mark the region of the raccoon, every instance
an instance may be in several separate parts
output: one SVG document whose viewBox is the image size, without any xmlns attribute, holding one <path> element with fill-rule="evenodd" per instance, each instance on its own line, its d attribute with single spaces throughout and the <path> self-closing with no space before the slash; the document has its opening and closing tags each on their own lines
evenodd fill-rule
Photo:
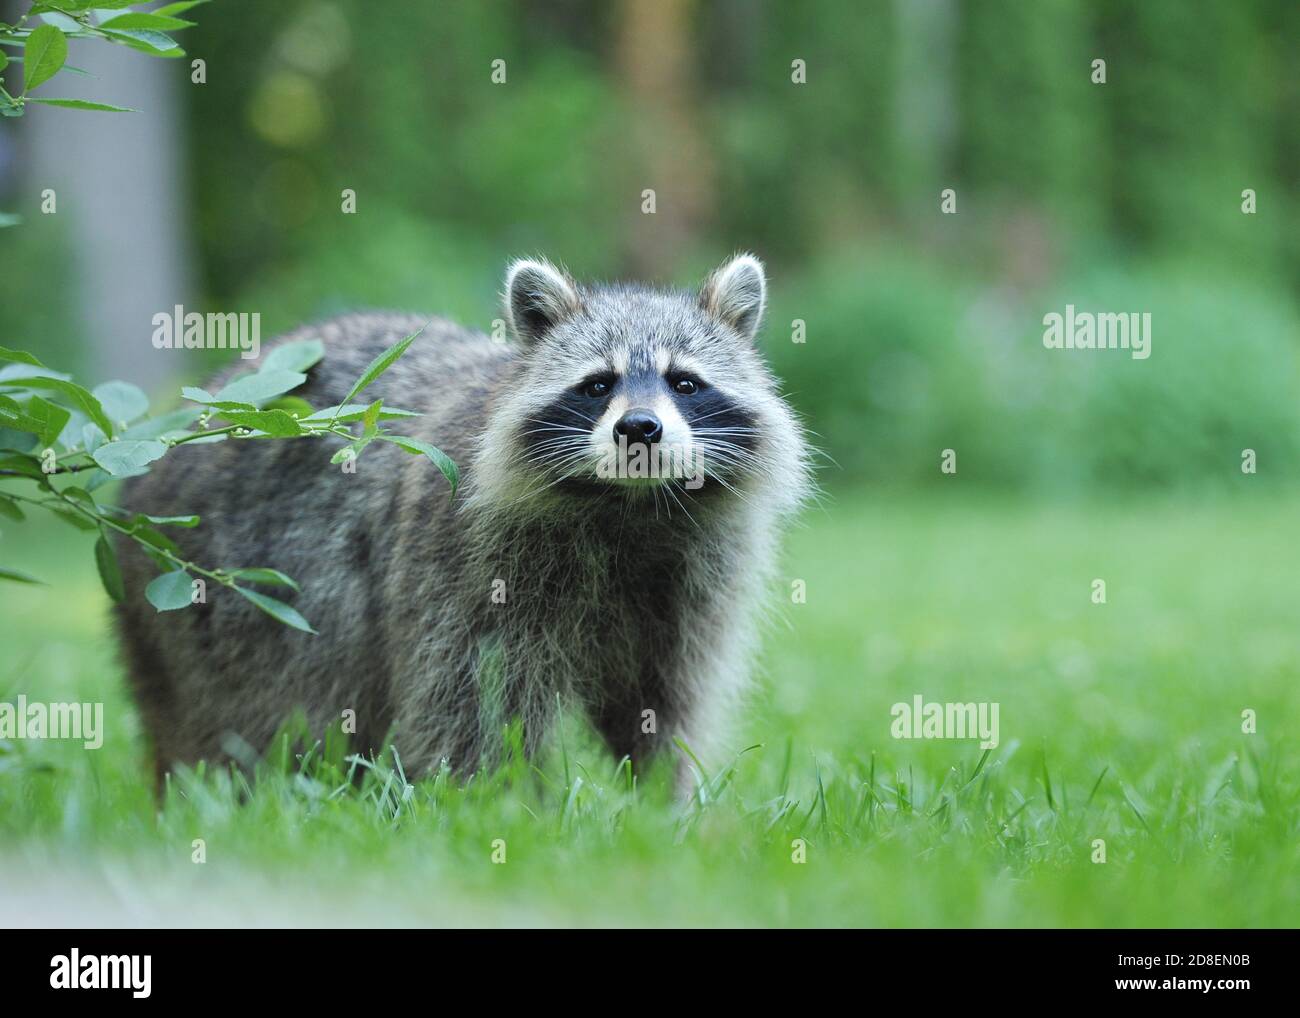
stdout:
<svg viewBox="0 0 1300 1018">
<path fill-rule="evenodd" d="M 202 524 L 175 537 L 187 558 L 205 565 L 273 566 L 301 583 L 293 604 L 316 628 L 317 636 L 289 629 L 219 585 L 191 609 L 157 614 L 142 595 L 157 568 L 131 544 L 120 549 L 128 597 L 116 610 L 131 681 L 155 754 L 158 781 L 176 763 L 247 760 L 297 710 L 319 734 L 351 710 L 353 751 L 378 751 L 390 737 L 409 775 L 448 766 L 464 775 L 500 759 L 505 726 L 518 722 L 525 752 L 536 752 L 560 710 L 582 710 L 615 755 L 636 767 L 678 738 L 701 760 L 715 763 L 727 744 L 729 721 L 746 682 L 781 529 L 810 490 L 804 433 L 754 346 L 767 296 L 763 265 L 746 253 L 726 262 L 695 292 L 668 292 L 630 284 L 582 286 L 544 259 L 515 260 L 505 277 L 505 312 L 513 343 L 443 321 L 399 314 L 350 314 L 291 333 L 283 341 L 320 338 L 326 353 L 296 393 L 318 407 L 343 403 L 351 384 L 378 353 L 423 327 L 419 339 L 364 395 L 423 415 L 399 421 L 401 432 L 439 446 L 461 466 L 456 494 L 427 460 L 375 442 L 347 473 L 317 441 L 243 441 L 181 446 L 125 488 L 127 509 L 154 514 L 199 513 Z"/>
</svg>

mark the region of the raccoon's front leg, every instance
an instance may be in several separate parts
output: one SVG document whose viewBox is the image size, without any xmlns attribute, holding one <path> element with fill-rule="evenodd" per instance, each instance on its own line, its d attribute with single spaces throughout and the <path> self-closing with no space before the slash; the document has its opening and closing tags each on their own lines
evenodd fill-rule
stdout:
<svg viewBox="0 0 1300 1018">
<path fill-rule="evenodd" d="M 603 692 L 602 698 L 592 709 L 591 722 L 617 759 L 630 758 L 635 772 L 640 771 L 645 761 L 657 753 L 672 750 L 673 721 L 677 712 L 674 706 L 670 706 L 662 694 L 644 691 L 638 686 Z"/>
<path fill-rule="evenodd" d="M 512 725 L 520 726 L 521 750 L 527 757 L 536 754 L 553 723 L 559 691 L 528 668 L 526 656 L 494 635 L 467 637 L 458 645 L 433 643 L 408 655 L 398 673 L 413 677 L 397 686 L 395 714 L 395 742 L 414 773 L 428 774 L 446 760 L 453 770 L 465 777 L 481 768 L 491 769 L 502 762 L 511 748 L 507 738 Z"/>
<path fill-rule="evenodd" d="M 668 755 L 675 758 L 676 776 L 675 783 L 678 797 L 685 801 L 693 791 L 694 785 L 689 757 L 674 743 L 678 738 L 694 752 L 692 729 L 688 721 L 699 712 L 689 687 L 664 681 L 662 677 L 650 675 L 635 684 L 615 684 L 602 690 L 591 710 L 590 720 L 617 759 L 630 758 L 634 774 L 640 774 L 651 758 Z"/>
</svg>

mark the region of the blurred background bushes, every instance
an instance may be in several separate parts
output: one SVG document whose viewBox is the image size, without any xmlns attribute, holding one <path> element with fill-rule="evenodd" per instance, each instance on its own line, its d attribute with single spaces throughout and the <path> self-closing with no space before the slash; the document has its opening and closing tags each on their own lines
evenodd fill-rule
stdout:
<svg viewBox="0 0 1300 1018">
<path fill-rule="evenodd" d="M 954 447 L 963 481 L 1034 490 L 1181 488 L 1241 483 L 1241 449 L 1258 450 L 1261 480 L 1295 479 L 1300 461 L 1298 352 L 1300 84 L 1295 73 L 1300 6 L 1289 0 L 1042 0 L 930 1 L 556 0 L 378 6 L 358 0 L 219 0 L 193 9 L 187 59 L 168 62 L 159 85 L 176 95 L 171 131 L 184 168 L 180 222 L 110 224 L 130 251 L 136 233 L 169 229 L 193 266 L 156 306 L 261 311 L 265 334 L 352 307 L 389 306 L 445 314 L 488 329 L 507 258 L 543 251 L 583 277 L 639 276 L 688 286 L 735 248 L 753 249 L 769 263 L 773 291 L 764 347 L 833 464 L 823 482 L 908 486 L 940 483 L 939 452 Z M 34 350 L 58 367 L 131 377 L 151 357 L 148 320 L 109 335 L 83 300 L 100 268 L 64 221 L 80 215 L 74 202 L 42 217 L 35 196 L 62 169 L 40 161 L 25 137 L 36 119 L 74 131 L 79 112 L 43 109 L 0 127 L 0 206 L 22 212 L 27 222 L 0 235 L 0 343 Z M 1083 311 L 1152 312 L 1154 353 L 1046 351 L 1041 318 L 1070 304 Z M 130 162 L 150 152 L 100 152 L 118 165 L 113 187 L 131 188 Z M 177 357 L 166 370 L 192 378 L 207 366 Z M 940 191 L 955 188 L 958 215 L 939 214 Z M 356 190 L 357 215 L 340 214 L 341 189 Z M 207 61 L 207 83 L 190 83 L 191 57 Z M 1259 213 L 1241 213 L 1242 189 L 1256 190 Z M 807 85 L 791 84 L 793 59 L 807 61 Z M 658 213 L 641 214 L 643 189 L 656 189 Z M 1107 60 L 1107 84 L 1089 80 L 1095 58 Z M 490 80 L 495 59 L 505 60 L 506 84 Z M 793 320 L 806 322 L 806 342 L 791 342 Z"/>
</svg>

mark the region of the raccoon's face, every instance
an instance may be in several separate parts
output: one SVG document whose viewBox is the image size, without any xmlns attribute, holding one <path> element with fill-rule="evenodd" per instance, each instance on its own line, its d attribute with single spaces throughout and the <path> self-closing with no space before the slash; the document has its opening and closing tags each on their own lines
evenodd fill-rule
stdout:
<svg viewBox="0 0 1300 1018">
<path fill-rule="evenodd" d="M 512 428 L 509 437 L 514 468 L 533 490 L 552 489 L 559 495 L 582 495 L 610 488 L 735 492 L 772 471 L 783 441 L 790 442 L 798 431 L 752 341 L 763 314 L 766 287 L 762 264 L 750 255 L 740 255 L 711 275 L 698 293 L 666 293 L 632 286 L 580 288 L 548 262 L 529 260 L 513 263 L 506 279 L 506 303 L 514 333 L 525 352 L 517 387 L 497 414 L 497 425 Z"/>
</svg>

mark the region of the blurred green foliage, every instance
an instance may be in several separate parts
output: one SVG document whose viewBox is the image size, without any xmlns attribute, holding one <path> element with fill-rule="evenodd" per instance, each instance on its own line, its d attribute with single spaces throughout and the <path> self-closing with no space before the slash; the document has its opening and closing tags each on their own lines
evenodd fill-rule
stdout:
<svg viewBox="0 0 1300 1018">
<path fill-rule="evenodd" d="M 1197 264 L 1140 262 L 1083 268 L 1032 292 L 991 288 L 969 274 L 957 275 L 937 261 L 877 252 L 838 258 L 777 289 L 769 320 L 767 351 L 796 404 L 842 473 L 887 484 L 948 483 L 939 468 L 941 450 L 957 450 L 957 475 L 964 482 L 1073 490 L 1085 487 L 1169 487 L 1242 483 L 1241 450 L 1256 450 L 1260 479 L 1294 478 L 1300 470 L 1300 408 L 1296 356 L 1300 325 L 1292 305 L 1280 292 L 1242 278 L 1222 277 Z M 1143 361 L 1122 350 L 1046 350 L 1041 315 L 1064 311 L 1068 302 L 1080 309 L 1151 312 L 1152 355 Z M 804 343 L 791 341 L 793 320 L 805 320 Z"/>
<path fill-rule="evenodd" d="M 201 304 L 260 309 L 271 332 L 352 306 L 383 305 L 447 314 L 486 328 L 496 313 L 501 270 L 509 256 L 544 251 L 582 277 L 646 276 L 688 285 L 734 248 L 753 249 L 770 264 L 773 300 L 766 347 L 834 462 L 824 482 L 937 483 L 939 450 L 957 448 L 962 480 L 1050 488 L 1239 483 L 1241 449 L 1257 449 L 1262 478 L 1294 474 L 1300 455 L 1295 405 L 1300 238 L 1297 232 L 1300 86 L 1293 72 L 1300 6 L 1288 0 L 1214 0 L 1191 8 L 1180 0 L 994 0 L 916 5 L 886 1 L 609 3 L 592 0 L 405 5 L 381 15 L 364 0 L 224 0 L 199 8 L 186 45 L 209 63 L 207 84 L 182 86 Z M 1153 313 L 1153 358 L 1044 350 L 1041 317 L 1069 303 L 1083 310 Z M 28 332 L 43 323 L 5 302 L 0 327 Z M 642 189 L 658 190 L 660 212 L 640 214 Z M 956 190 L 957 215 L 939 213 L 942 189 Z M 807 343 L 788 342 L 794 318 L 808 322 Z M 807 85 L 791 84 L 794 59 L 807 61 Z M 357 214 L 340 212 L 342 189 L 355 190 Z M 1258 214 L 1242 214 L 1242 191 L 1256 191 Z M 1106 83 L 1092 82 L 1092 61 L 1106 60 Z M 492 61 L 505 60 L 506 82 L 492 82 Z"/>
</svg>

